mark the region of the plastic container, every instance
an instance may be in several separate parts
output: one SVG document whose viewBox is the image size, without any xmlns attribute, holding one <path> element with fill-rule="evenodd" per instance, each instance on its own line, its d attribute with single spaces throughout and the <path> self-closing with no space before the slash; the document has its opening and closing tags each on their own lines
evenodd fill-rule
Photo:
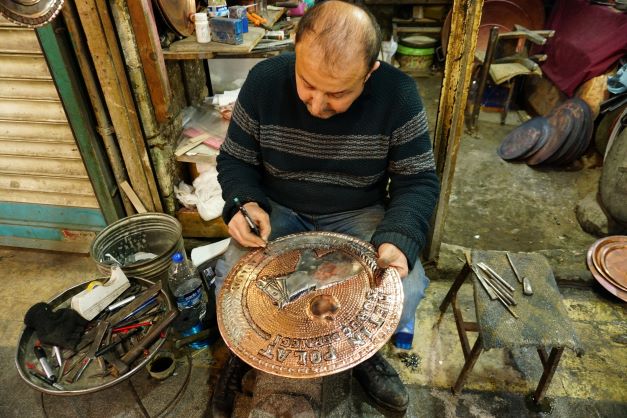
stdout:
<svg viewBox="0 0 627 418">
<path fill-rule="evenodd" d="M 206 13 L 196 13 L 194 16 L 195 29 L 196 33 L 196 39 L 198 43 L 209 43 L 211 40 L 211 35 L 209 25 L 208 17 Z"/>
<path fill-rule="evenodd" d="M 180 314 L 175 326 L 183 337 L 194 335 L 201 331 L 205 328 L 203 324 L 206 314 L 207 300 L 207 296 L 204 291 L 202 281 L 195 268 L 184 256 L 182 252 L 176 252 L 172 257 L 172 264 L 168 273 L 168 284 Z M 202 340 L 189 344 L 190 347 L 196 349 L 205 347 L 209 344 L 207 340 Z"/>
<path fill-rule="evenodd" d="M 71 307 L 84 318 L 90 321 L 122 294 L 130 285 L 129 280 L 118 266 L 113 266 L 110 279 L 104 283 L 97 281 L 91 282 L 86 289 L 73 297 L 71 301 Z"/>
<path fill-rule="evenodd" d="M 176 218 L 162 213 L 144 213 L 130 216 L 114 222 L 99 233 L 91 244 L 90 253 L 98 268 L 104 274 L 110 277 L 111 267 L 116 263 L 107 254 L 119 261 L 127 277 L 137 277 L 149 280 L 153 282 L 161 281 L 164 289 L 167 289 L 168 270 L 171 264 L 171 256 L 178 251 L 184 252 L 184 245 L 182 235 L 182 227 Z M 131 261 L 138 252 L 151 253 L 156 256 L 150 260 Z"/>
<path fill-rule="evenodd" d="M 221 0 L 209 0 L 207 7 L 207 13 L 211 18 L 218 17 L 225 17 L 229 15 L 229 11 L 226 2 Z"/>
<path fill-rule="evenodd" d="M 432 66 L 437 40 L 426 36 L 416 35 L 404 38 L 399 40 L 399 44 L 396 52 L 396 56 L 402 70 L 409 71 L 427 71 Z"/>
</svg>

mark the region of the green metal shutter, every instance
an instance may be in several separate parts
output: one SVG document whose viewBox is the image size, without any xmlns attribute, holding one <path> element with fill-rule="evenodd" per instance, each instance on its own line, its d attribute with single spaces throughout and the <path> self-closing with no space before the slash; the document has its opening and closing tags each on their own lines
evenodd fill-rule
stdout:
<svg viewBox="0 0 627 418">
<path fill-rule="evenodd" d="M 0 245 L 4 245 L 78 252 L 87 252 L 96 233 L 104 227 L 106 223 L 60 99 L 49 71 L 34 30 L 17 26 L 0 17 L 0 116 Z"/>
</svg>

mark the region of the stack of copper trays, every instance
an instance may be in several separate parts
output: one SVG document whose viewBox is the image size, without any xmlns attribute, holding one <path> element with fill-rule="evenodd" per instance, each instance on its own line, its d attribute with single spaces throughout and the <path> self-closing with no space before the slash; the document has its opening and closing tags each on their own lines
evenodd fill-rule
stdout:
<svg viewBox="0 0 627 418">
<path fill-rule="evenodd" d="M 526 122 L 511 132 L 505 137 L 497 150 L 498 156 L 507 161 L 521 161 L 531 166 L 557 166 L 566 165 L 578 159 L 589 147 L 592 137 L 594 122 L 590 108 L 587 103 L 579 98 L 572 98 L 557 106 L 547 117 L 536 117 Z"/>
<path fill-rule="evenodd" d="M 617 297 L 624 301 L 627 301 L 627 236 L 614 235 L 606 237 L 598 240 L 590 247 L 587 253 L 587 265 L 593 276 L 604 288 Z"/>
</svg>

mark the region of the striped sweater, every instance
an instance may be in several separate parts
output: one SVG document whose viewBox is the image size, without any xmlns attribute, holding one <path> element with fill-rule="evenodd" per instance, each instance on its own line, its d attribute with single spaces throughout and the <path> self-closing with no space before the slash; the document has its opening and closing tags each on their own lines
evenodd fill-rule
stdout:
<svg viewBox="0 0 627 418">
<path fill-rule="evenodd" d="M 226 204 L 223 213 L 224 220 L 228 223 L 237 210 L 232 199 L 237 196 L 242 202 L 254 201 L 270 212 L 269 198 L 299 213 L 314 215 L 354 210 L 379 203 L 386 204 L 385 216 L 372 237 L 375 247 L 385 242 L 393 243 L 405 254 L 411 268 L 425 243 L 430 220 L 439 190 L 425 113 L 414 80 L 386 63 L 382 63 L 365 84 L 364 90 L 347 111 L 325 120 L 312 117 L 297 95 L 293 54 L 285 54 L 261 62 L 251 70 L 237 100 L 226 138 L 217 161 L 218 177 Z"/>
</svg>

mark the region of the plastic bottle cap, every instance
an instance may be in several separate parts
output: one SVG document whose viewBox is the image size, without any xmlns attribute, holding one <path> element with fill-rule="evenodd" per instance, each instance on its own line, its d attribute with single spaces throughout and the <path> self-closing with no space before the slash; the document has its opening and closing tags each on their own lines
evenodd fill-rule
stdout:
<svg viewBox="0 0 627 418">
<path fill-rule="evenodd" d="M 173 254 L 171 258 L 173 262 L 179 263 L 183 261 L 184 259 L 183 255 L 179 252 L 177 252 Z"/>
<path fill-rule="evenodd" d="M 207 17 L 208 18 L 206 13 L 195 13 L 195 15 L 194 17 L 197 22 L 203 21 L 207 21 Z"/>
</svg>

